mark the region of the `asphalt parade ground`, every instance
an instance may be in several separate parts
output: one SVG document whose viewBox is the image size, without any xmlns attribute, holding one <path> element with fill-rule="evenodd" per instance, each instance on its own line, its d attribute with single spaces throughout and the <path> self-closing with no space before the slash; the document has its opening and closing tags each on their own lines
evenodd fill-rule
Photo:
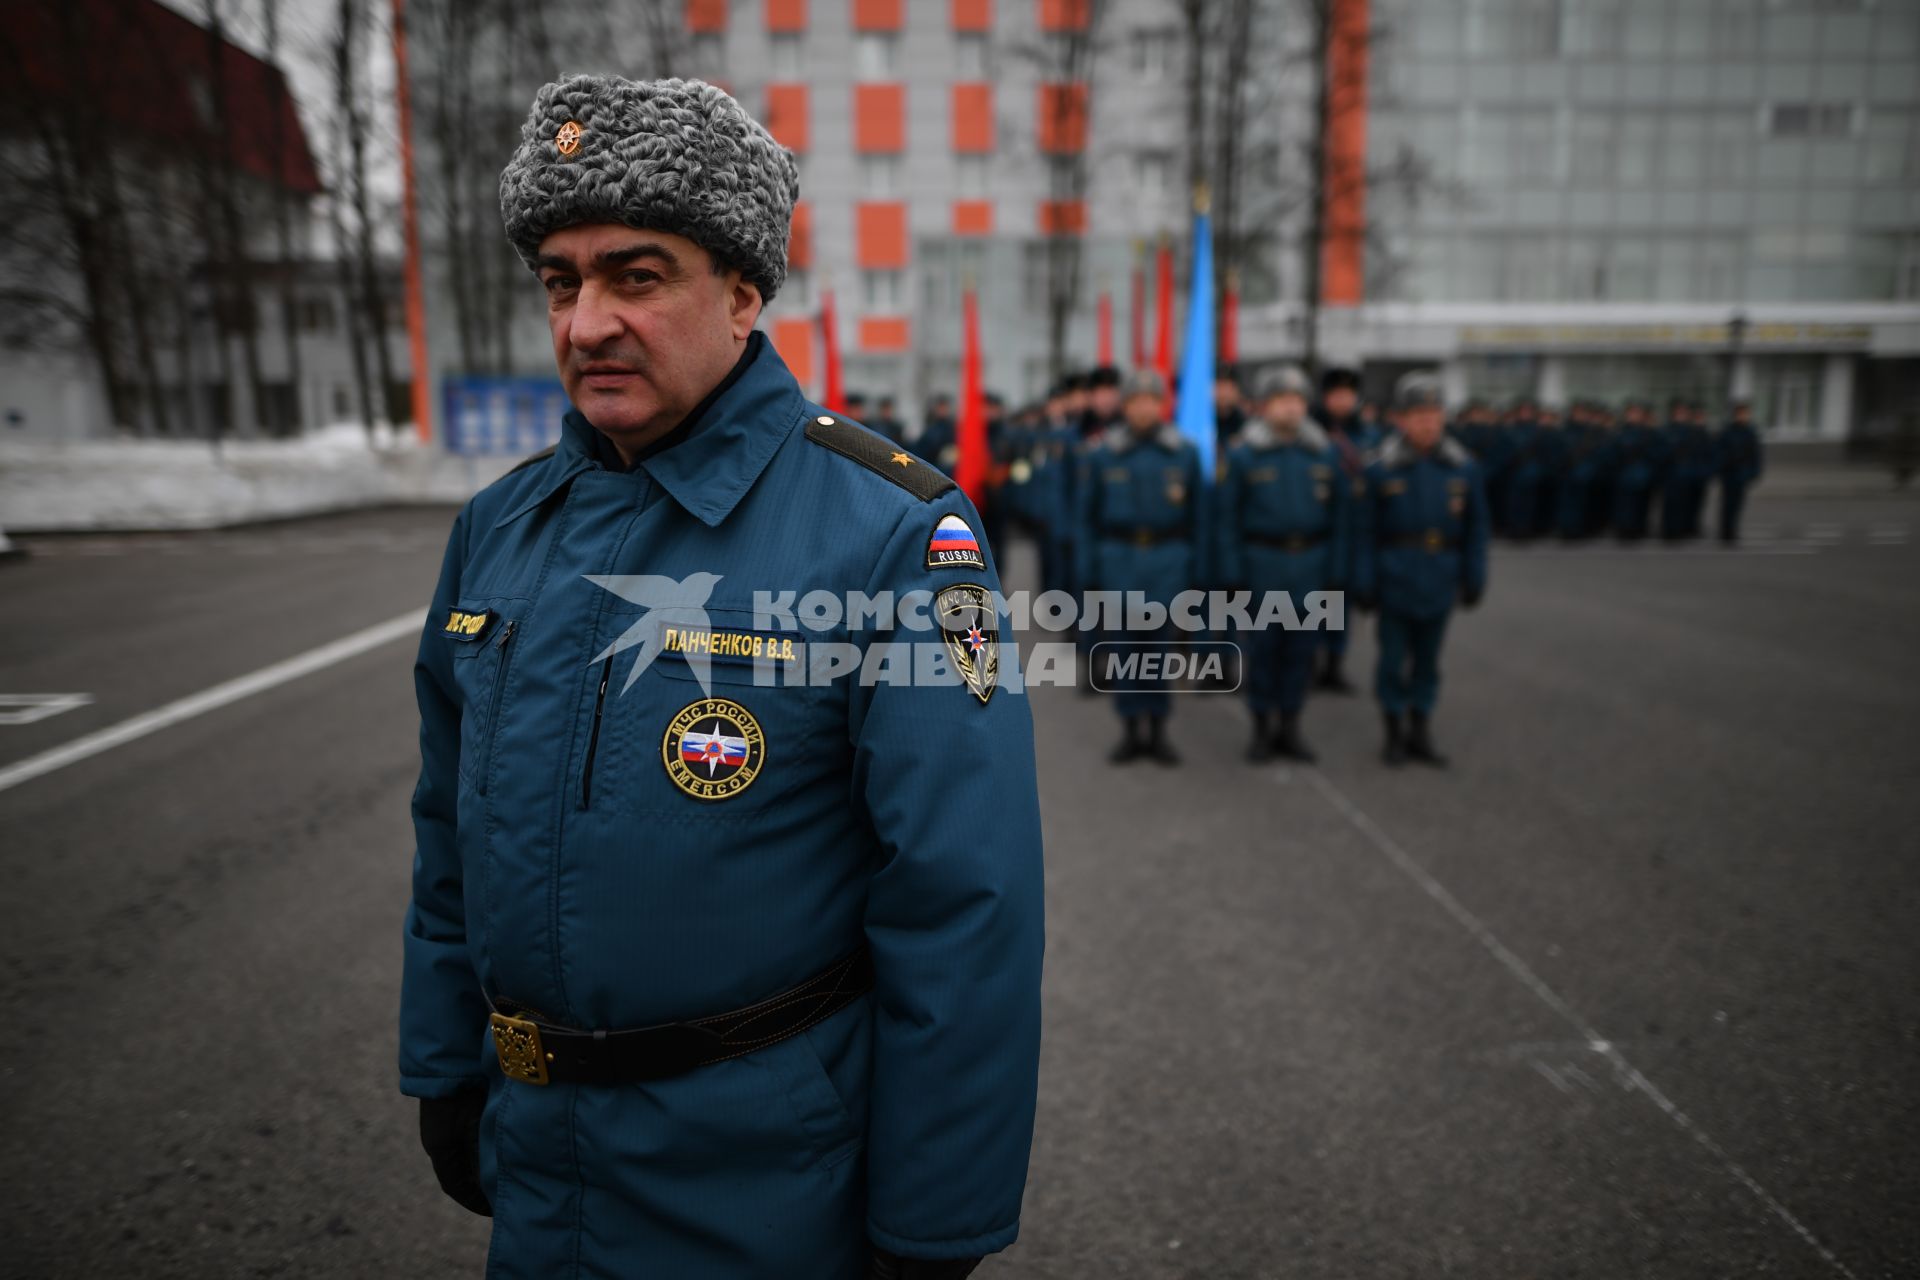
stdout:
<svg viewBox="0 0 1920 1280">
<path fill-rule="evenodd" d="M 1911 1277 L 1920 1273 L 1920 857 L 1914 782 L 1920 759 L 1920 500 L 1771 500 L 1760 490 L 1744 547 L 1497 546 L 1488 602 L 1453 623 L 1436 734 L 1453 767 L 1386 769 L 1370 699 L 1318 696 L 1306 714 L 1319 768 L 1244 764 L 1246 718 L 1235 696 L 1180 695 L 1171 729 L 1184 766 L 1106 764 L 1115 719 L 1102 699 L 1046 688 L 1033 696 L 1047 842 L 1049 939 L 1041 1106 L 1021 1242 L 978 1272 L 987 1277 Z M 0 1276 L 477 1276 L 487 1228 L 439 1194 L 393 1075 L 400 929 L 412 852 L 407 808 L 417 762 L 409 661 L 452 510 L 404 508 L 203 534 L 22 539 L 29 556 L 0 566 L 0 1098 Z M 1364 683 L 1373 639 L 1363 623 L 1351 666 Z M 1008 586 L 1021 587 L 1031 557 L 1014 547 Z"/>
</svg>

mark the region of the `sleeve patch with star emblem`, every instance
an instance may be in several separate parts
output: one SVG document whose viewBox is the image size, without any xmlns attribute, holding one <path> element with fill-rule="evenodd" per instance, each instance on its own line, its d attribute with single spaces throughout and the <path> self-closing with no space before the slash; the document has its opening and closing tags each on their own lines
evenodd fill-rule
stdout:
<svg viewBox="0 0 1920 1280">
<path fill-rule="evenodd" d="M 847 420 L 830 415 L 822 415 L 810 421 L 805 431 L 808 439 L 864 466 L 924 501 L 931 501 L 957 486 L 940 471 L 900 449 L 884 437 Z"/>
<path fill-rule="evenodd" d="M 929 569 L 966 567 L 984 569 L 985 565 L 977 537 L 963 518 L 949 513 L 939 520 L 929 542 L 924 565 Z"/>
</svg>

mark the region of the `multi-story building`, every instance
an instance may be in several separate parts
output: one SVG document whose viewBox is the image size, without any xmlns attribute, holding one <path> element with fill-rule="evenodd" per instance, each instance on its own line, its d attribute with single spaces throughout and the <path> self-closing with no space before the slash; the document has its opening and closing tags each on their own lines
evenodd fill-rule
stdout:
<svg viewBox="0 0 1920 1280">
<path fill-rule="evenodd" d="M 1376 390 L 1407 366 L 1440 366 L 1455 397 L 1753 396 L 1777 436 L 1842 438 L 1920 398 L 1920 0 L 1253 0 L 1245 135 L 1275 143 L 1246 181 L 1266 188 L 1243 198 L 1244 235 L 1241 355 L 1248 366 L 1302 357 L 1317 314 L 1316 356 L 1362 364 Z M 847 387 L 913 404 L 958 382 L 962 282 L 979 288 L 987 386 L 1015 399 L 1037 396 L 1049 382 L 1060 243 L 1073 242 L 1079 287 L 1065 316 L 1066 356 L 1079 366 L 1093 362 L 1099 297 L 1109 296 L 1117 356 L 1129 356 L 1142 243 L 1189 228 L 1191 175 L 1217 177 L 1218 129 L 1192 166 L 1187 6 L 1170 0 L 683 0 L 684 40 L 648 65 L 623 66 L 615 53 L 568 57 L 568 69 L 699 75 L 725 85 L 800 158 L 791 278 L 763 324 L 804 383 L 819 391 L 821 304 L 832 291 Z M 1324 6 L 1350 39 L 1331 41 L 1337 101 L 1316 148 L 1313 12 Z M 511 373 L 551 368 L 532 310 L 516 320 Z M 1216 35 L 1203 56 L 1210 123 L 1228 58 Z M 430 311 L 445 311 L 444 269 L 430 252 Z M 1305 158 L 1319 153 L 1348 176 L 1312 183 Z M 435 321 L 434 361 L 442 374 L 462 371 Z M 1310 250 L 1308 208 L 1326 208 L 1325 248 Z M 513 145 L 503 128 L 492 172 Z"/>
<path fill-rule="evenodd" d="M 1440 193 L 1413 211 L 1382 199 L 1361 292 L 1331 300 L 1322 330 L 1327 351 L 1391 373 L 1409 362 L 1440 363 L 1454 396 L 1593 398 L 1695 396 L 1714 404 L 1728 391 L 1754 399 L 1758 418 L 1779 438 L 1834 439 L 1881 429 L 1920 406 L 1920 2 L 1889 0 L 1373 0 L 1374 45 L 1365 125 L 1369 158 L 1377 166 L 1404 149 L 1427 158 Z M 1256 321 L 1277 334 L 1285 318 L 1269 314 Z"/>
</svg>

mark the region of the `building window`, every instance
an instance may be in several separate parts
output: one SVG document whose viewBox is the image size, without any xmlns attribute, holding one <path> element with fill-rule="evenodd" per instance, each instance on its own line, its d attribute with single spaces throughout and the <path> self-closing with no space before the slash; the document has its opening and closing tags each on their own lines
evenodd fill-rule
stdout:
<svg viewBox="0 0 1920 1280">
<path fill-rule="evenodd" d="M 1575 54 L 1597 56 L 1617 55 L 1622 46 L 1622 16 L 1619 5 L 1611 0 L 1590 0 L 1573 8 L 1567 16 L 1565 37 L 1567 52 Z"/>
<path fill-rule="evenodd" d="M 772 78 L 781 81 L 799 81 L 805 79 L 805 37 L 803 32 L 777 32 L 770 35 L 770 43 Z"/>
<path fill-rule="evenodd" d="M 308 297 L 301 300 L 297 309 L 298 327 L 304 332 L 328 334 L 334 332 L 336 320 L 333 300 L 328 297 Z"/>
<path fill-rule="evenodd" d="M 904 293 L 902 272 L 895 270 L 869 270 L 861 272 L 862 301 L 864 309 L 869 312 L 896 313 L 902 310 Z"/>
<path fill-rule="evenodd" d="M 1136 151 L 1134 158 L 1134 175 L 1135 192 L 1139 197 L 1149 199 L 1164 199 L 1172 193 L 1173 158 L 1169 152 L 1162 150 Z"/>
<path fill-rule="evenodd" d="M 901 158 L 898 154 L 882 153 L 863 154 L 859 158 L 860 184 L 861 194 L 867 198 L 892 198 L 900 193 L 902 182 L 901 175 L 902 169 Z"/>
<path fill-rule="evenodd" d="M 1612 119 L 1603 114 L 1589 112 L 1575 115 L 1572 121 L 1571 132 L 1570 171 L 1576 183 L 1603 185 L 1611 181 L 1615 167 Z"/>
<path fill-rule="evenodd" d="M 961 154 L 955 156 L 955 181 L 957 196 L 966 199 L 984 199 L 990 194 L 990 157 L 982 154 Z"/>
<path fill-rule="evenodd" d="M 989 53 L 988 36 L 984 33 L 957 33 L 954 39 L 954 74 L 956 80 L 972 82 L 992 80 Z"/>
<path fill-rule="evenodd" d="M 1135 79 L 1149 82 L 1166 80 L 1175 76 L 1179 38 L 1174 28 L 1146 28 L 1134 31 L 1131 39 L 1132 69 Z"/>
<path fill-rule="evenodd" d="M 1842 102 L 1821 103 L 1772 103 L 1763 109 L 1766 135 L 1775 138 L 1847 137 L 1857 132 L 1857 122 L 1860 114 L 1855 104 Z"/>
<path fill-rule="evenodd" d="M 1561 14 L 1558 0 L 1540 0 L 1534 3 L 1521 3 L 1512 16 L 1512 52 L 1519 57 L 1548 58 L 1559 56 L 1561 44 Z"/>
<path fill-rule="evenodd" d="M 785 280 L 780 291 L 780 299 L 801 310 L 810 310 L 813 304 L 811 275 L 809 271 L 789 267 Z"/>
<path fill-rule="evenodd" d="M 897 79 L 898 45 L 897 33 L 891 32 L 869 31 L 856 35 L 856 75 L 858 79 L 868 81 L 886 81 Z"/>
</svg>

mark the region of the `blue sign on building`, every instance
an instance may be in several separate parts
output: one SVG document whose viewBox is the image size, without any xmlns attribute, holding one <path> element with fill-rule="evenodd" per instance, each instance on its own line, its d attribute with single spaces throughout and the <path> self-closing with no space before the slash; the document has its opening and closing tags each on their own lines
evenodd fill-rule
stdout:
<svg viewBox="0 0 1920 1280">
<path fill-rule="evenodd" d="M 561 383 L 556 378 L 528 377 L 454 376 L 443 378 L 446 443 L 448 451 L 462 455 L 521 454 L 535 452 L 557 441 L 563 417 L 570 407 Z"/>
</svg>

